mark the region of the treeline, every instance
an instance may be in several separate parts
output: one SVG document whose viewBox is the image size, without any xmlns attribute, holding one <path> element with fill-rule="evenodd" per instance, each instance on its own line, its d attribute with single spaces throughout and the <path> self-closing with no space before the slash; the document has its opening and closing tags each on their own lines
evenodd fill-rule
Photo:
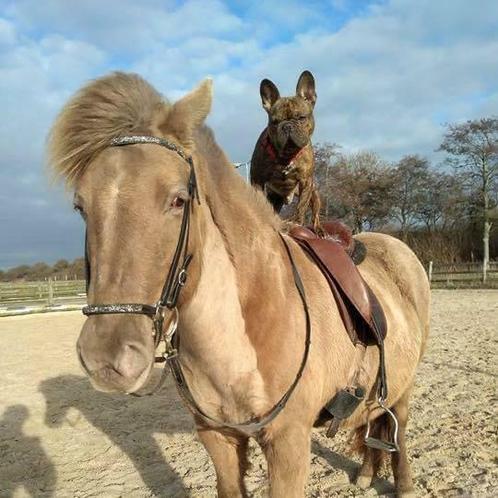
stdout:
<svg viewBox="0 0 498 498">
<path fill-rule="evenodd" d="M 446 153 L 445 163 L 434 165 L 420 155 L 406 155 L 397 162 L 389 163 L 373 152 L 363 151 L 351 154 L 344 153 L 337 144 L 315 145 L 316 177 L 322 200 L 322 215 L 324 219 L 339 218 L 351 226 L 356 233 L 366 230 L 372 230 L 390 233 L 406 241 L 418 255 L 422 262 L 449 263 L 464 261 L 487 261 L 498 258 L 498 150 L 498 118 L 494 117 L 447 125 L 439 150 Z M 18 266 L 0 273 L 0 281 L 62 279 L 84 279 L 84 258 L 79 258 L 70 263 L 62 258 L 52 266 L 42 263 Z"/>
<path fill-rule="evenodd" d="M 498 230 L 493 229 L 493 220 L 498 221 L 498 118 L 487 118 L 448 126 L 439 150 L 446 152 L 446 160 L 441 164 L 433 165 L 425 158 L 418 155 L 406 155 L 397 162 L 389 163 L 373 152 L 363 151 L 351 154 L 343 153 L 337 144 L 324 144 L 315 146 L 316 178 L 321 194 L 323 218 L 340 218 L 352 227 L 356 233 L 366 230 L 372 230 L 390 233 L 406 241 L 414 250 L 423 262 L 431 261 L 442 263 L 489 260 L 498 258 Z"/>
<path fill-rule="evenodd" d="M 0 281 L 7 282 L 23 280 L 24 281 L 38 281 L 53 278 L 59 280 L 85 279 L 85 267 L 84 258 L 78 258 L 71 262 L 62 259 L 51 265 L 41 262 L 30 265 L 21 265 L 4 271 L 0 270 Z"/>
</svg>

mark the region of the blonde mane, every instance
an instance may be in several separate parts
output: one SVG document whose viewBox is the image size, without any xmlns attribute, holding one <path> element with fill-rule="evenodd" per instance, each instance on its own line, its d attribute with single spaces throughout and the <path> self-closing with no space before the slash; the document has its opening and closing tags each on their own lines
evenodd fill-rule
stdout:
<svg viewBox="0 0 498 498">
<path fill-rule="evenodd" d="M 154 118 L 161 112 L 166 113 L 170 105 L 151 85 L 138 75 L 116 72 L 109 75 L 90 82 L 78 91 L 64 107 L 57 118 L 49 136 L 48 149 L 49 164 L 56 176 L 64 178 L 67 184 L 71 186 L 97 154 L 107 147 L 113 138 L 122 135 L 148 132 Z"/>
<path fill-rule="evenodd" d="M 168 115 L 171 104 L 141 77 L 135 74 L 116 72 L 109 75 L 90 82 L 76 93 L 63 108 L 56 120 L 49 136 L 48 155 L 49 164 L 56 177 L 62 177 L 68 187 L 72 187 L 94 158 L 109 145 L 112 139 L 119 136 L 134 134 L 150 134 L 152 126 Z M 207 175 L 201 175 L 209 186 L 219 194 L 220 201 L 216 202 L 215 196 L 210 199 L 213 208 L 222 219 L 226 217 L 227 204 L 241 213 L 248 212 L 248 225 L 253 217 L 267 221 L 276 229 L 281 229 L 281 220 L 274 213 L 272 208 L 262 193 L 250 187 L 237 172 L 216 142 L 212 131 L 206 126 L 201 126 L 195 135 L 196 146 L 199 152 L 204 155 L 208 169 Z"/>
</svg>

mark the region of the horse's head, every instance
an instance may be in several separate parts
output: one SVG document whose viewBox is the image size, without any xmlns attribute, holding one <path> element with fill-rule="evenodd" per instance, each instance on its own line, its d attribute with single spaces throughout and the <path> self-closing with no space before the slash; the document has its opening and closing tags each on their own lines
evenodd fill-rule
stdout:
<svg viewBox="0 0 498 498">
<path fill-rule="evenodd" d="M 189 196 L 188 186 L 190 170 L 188 162 L 175 152 L 155 144 L 134 144 L 123 147 L 110 147 L 112 138 L 133 135 L 151 135 L 167 139 L 194 156 L 193 133 L 203 122 L 209 112 L 211 101 L 211 86 L 209 80 L 173 105 L 166 104 L 157 92 L 137 76 L 118 73 L 91 83 L 80 91 L 63 109 L 52 131 L 50 146 L 52 164 L 74 190 L 74 205 L 86 222 L 88 260 L 91 273 L 88 291 L 88 302 L 92 304 L 134 303 L 155 304 L 158 300 L 177 245 L 184 208 Z M 104 391 L 134 392 L 148 380 L 154 361 L 154 346 L 152 322 L 149 316 L 137 314 L 99 314 L 88 316 L 76 345 L 80 361 L 95 387 Z"/>
</svg>

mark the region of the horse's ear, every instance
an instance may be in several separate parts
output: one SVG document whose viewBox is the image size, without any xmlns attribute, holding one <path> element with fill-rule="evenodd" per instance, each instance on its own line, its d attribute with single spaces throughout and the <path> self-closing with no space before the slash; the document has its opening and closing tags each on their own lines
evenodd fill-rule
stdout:
<svg viewBox="0 0 498 498">
<path fill-rule="evenodd" d="M 212 99 L 212 79 L 206 78 L 196 88 L 172 105 L 168 112 L 166 117 L 159 127 L 162 133 L 166 135 L 172 135 L 178 139 L 185 147 L 190 147 L 192 143 L 194 131 L 202 124 L 208 115 L 211 109 Z"/>
<path fill-rule="evenodd" d="M 300 76 L 296 88 L 296 95 L 306 100 L 313 106 L 314 106 L 317 96 L 315 90 L 315 81 L 313 76 L 310 71 L 304 70 Z"/>
<path fill-rule="evenodd" d="M 280 98 L 279 91 L 275 84 L 271 80 L 267 79 L 262 79 L 260 86 L 260 93 L 262 101 L 263 108 L 268 112 L 269 112 L 274 103 Z"/>
</svg>

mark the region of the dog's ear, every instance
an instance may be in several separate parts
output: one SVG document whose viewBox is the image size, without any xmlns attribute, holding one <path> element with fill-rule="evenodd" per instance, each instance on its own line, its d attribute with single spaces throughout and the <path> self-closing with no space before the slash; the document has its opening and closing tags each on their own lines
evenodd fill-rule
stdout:
<svg viewBox="0 0 498 498">
<path fill-rule="evenodd" d="M 315 81 L 313 76 L 310 71 L 304 70 L 300 76 L 296 88 L 296 95 L 306 100 L 313 106 L 314 106 L 317 96 L 315 90 Z"/>
<path fill-rule="evenodd" d="M 260 96 L 261 94 L 263 108 L 268 112 L 269 112 L 274 103 L 280 98 L 280 95 L 278 89 L 275 84 L 271 81 L 267 79 L 262 79 L 260 86 Z"/>
</svg>

